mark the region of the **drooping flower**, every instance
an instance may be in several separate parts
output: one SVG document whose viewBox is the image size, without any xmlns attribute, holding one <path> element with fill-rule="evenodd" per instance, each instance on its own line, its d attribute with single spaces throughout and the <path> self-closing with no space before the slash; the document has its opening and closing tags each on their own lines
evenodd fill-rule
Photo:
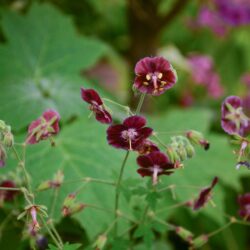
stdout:
<svg viewBox="0 0 250 250">
<path fill-rule="evenodd" d="M 83 210 L 86 206 L 85 204 L 81 203 L 76 201 L 76 194 L 74 193 L 70 193 L 65 199 L 63 203 L 62 211 L 62 215 L 66 217 L 66 216 L 70 216 Z"/>
<path fill-rule="evenodd" d="M 248 221 L 250 221 L 250 193 L 247 193 L 238 197 L 238 202 L 240 206 L 239 215 L 243 218 Z"/>
<path fill-rule="evenodd" d="M 29 210 L 29 212 L 31 217 L 32 223 L 32 227 L 34 231 L 35 229 L 35 231 L 39 229 L 40 227 L 40 226 L 37 220 L 37 208 L 36 206 L 32 206 Z"/>
<path fill-rule="evenodd" d="M 206 150 L 208 150 L 210 148 L 210 144 L 209 141 L 206 140 L 201 132 L 193 130 L 190 130 L 185 133 L 186 136 L 193 145 L 199 145 L 205 149 Z"/>
<path fill-rule="evenodd" d="M 137 150 L 137 148 L 141 146 L 141 145 L 144 141 L 146 139 L 152 134 L 153 131 L 154 130 L 148 127 L 145 127 L 146 123 L 146 119 L 144 117 L 135 115 L 136 116 L 131 116 L 125 119 L 122 124 L 114 125 L 112 125 L 108 128 L 107 133 L 107 137 L 108 143 L 114 147 L 123 149 L 128 150 Z"/>
<path fill-rule="evenodd" d="M 41 140 L 44 140 L 50 137 L 59 133 L 60 127 L 59 129 L 59 124 L 60 116 L 56 111 L 49 109 L 43 113 L 41 117 L 34 121 L 29 125 L 28 131 L 28 135 L 26 141 L 29 144 L 33 144 L 37 143 Z"/>
<path fill-rule="evenodd" d="M 171 88 L 175 84 L 177 80 L 177 76 L 175 71 L 172 66 L 165 58 L 161 57 L 146 57 L 137 62 L 135 67 L 135 71 L 136 77 L 134 83 L 134 88 L 138 89 L 140 92 L 149 94 L 157 96 L 163 94 L 167 90 Z"/>
<path fill-rule="evenodd" d="M 18 193 L 18 191 L 14 190 L 0 190 L 0 203 L 6 201 L 12 201 L 14 198 Z M 15 183 L 11 180 L 5 180 L 1 182 L 0 187 L 11 188 L 16 188 L 16 187 Z"/>
<path fill-rule="evenodd" d="M 173 169 L 175 168 L 173 163 L 170 163 L 169 159 L 168 158 L 164 153 L 155 151 L 149 154 L 140 156 L 137 158 L 137 162 L 139 166 L 139 168 L 137 171 L 142 177 L 147 176 L 151 176 L 152 178 L 153 185 L 156 185 L 158 181 L 158 176 L 161 175 L 169 175 L 173 173 Z"/>
<path fill-rule="evenodd" d="M 97 92 L 93 89 L 87 89 L 81 88 L 81 96 L 84 101 L 90 104 L 90 106 L 89 108 L 95 115 L 96 120 L 100 122 L 105 124 L 109 124 L 112 122 L 112 118 L 110 114 L 105 108 L 102 100 Z"/>
<path fill-rule="evenodd" d="M 143 155 L 148 154 L 155 151 L 160 151 L 160 150 L 156 144 L 151 141 L 147 139 L 144 141 L 143 142 L 137 149 L 136 149 L 140 155 Z"/>
<path fill-rule="evenodd" d="M 248 117 L 244 114 L 242 106 L 242 101 L 239 97 L 235 96 L 230 96 L 226 98 L 222 104 L 221 110 L 222 114 L 221 121 L 221 125 L 224 131 L 229 134 L 237 134 L 242 136 L 243 135 L 247 132 L 249 131 L 250 121 Z"/>
<path fill-rule="evenodd" d="M 214 187 L 217 183 L 218 181 L 218 177 L 215 177 L 212 182 L 210 186 L 201 190 L 201 191 L 198 198 L 194 201 L 193 205 L 193 209 L 196 210 L 197 210 L 204 206 L 211 198 L 211 192 Z"/>
</svg>

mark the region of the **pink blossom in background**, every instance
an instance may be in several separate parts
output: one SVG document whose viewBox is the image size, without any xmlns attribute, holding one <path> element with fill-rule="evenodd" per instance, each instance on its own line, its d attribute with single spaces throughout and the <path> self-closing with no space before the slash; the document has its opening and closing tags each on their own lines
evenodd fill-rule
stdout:
<svg viewBox="0 0 250 250">
<path fill-rule="evenodd" d="M 208 95 L 213 98 L 216 99 L 220 97 L 224 94 L 224 89 L 220 81 L 220 77 L 217 72 L 215 72 L 214 68 L 214 64 L 212 58 L 208 56 L 199 54 L 195 54 L 197 55 L 192 55 L 188 57 L 188 61 L 190 65 L 192 78 L 195 84 L 199 85 L 203 85 L 207 90 Z"/>
<path fill-rule="evenodd" d="M 241 76 L 240 80 L 243 84 L 249 88 L 250 88 L 250 73 L 248 72 L 246 73 L 245 73 Z"/>
</svg>

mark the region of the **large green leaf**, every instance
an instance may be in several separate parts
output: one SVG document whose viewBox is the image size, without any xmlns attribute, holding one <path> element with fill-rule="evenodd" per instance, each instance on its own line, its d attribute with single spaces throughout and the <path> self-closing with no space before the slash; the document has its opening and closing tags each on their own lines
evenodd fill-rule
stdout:
<svg viewBox="0 0 250 250">
<path fill-rule="evenodd" d="M 86 86 L 86 82 L 80 76 L 80 70 L 89 68 L 94 65 L 97 60 L 106 53 L 106 46 L 99 41 L 78 35 L 74 29 L 73 25 L 70 19 L 64 16 L 51 6 L 34 4 L 26 15 L 22 16 L 15 13 L 7 12 L 3 12 L 2 17 L 2 24 L 7 43 L 0 46 L 0 117 L 10 123 L 16 129 L 23 128 L 30 121 L 38 116 L 47 108 L 53 108 L 59 111 L 64 121 L 74 115 L 78 114 L 83 110 L 80 104 L 79 91 L 81 85 Z"/>
</svg>

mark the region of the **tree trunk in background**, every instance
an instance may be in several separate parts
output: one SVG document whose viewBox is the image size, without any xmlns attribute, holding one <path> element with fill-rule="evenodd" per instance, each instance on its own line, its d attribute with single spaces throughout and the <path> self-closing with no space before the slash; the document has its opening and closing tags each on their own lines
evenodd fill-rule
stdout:
<svg viewBox="0 0 250 250">
<path fill-rule="evenodd" d="M 128 22 L 130 41 L 130 45 L 127 56 L 128 64 L 130 68 L 128 72 L 131 72 L 131 79 L 133 79 L 135 75 L 132 75 L 134 71 L 134 67 L 137 61 L 142 58 L 146 56 L 155 56 L 159 45 L 159 37 L 161 29 L 158 24 L 159 19 L 157 15 L 158 11 L 157 9 L 158 5 L 158 0 L 128 0 Z M 133 91 L 131 87 L 129 87 L 129 97 L 128 102 L 130 107 L 135 108 L 138 102 L 138 97 L 135 96 Z M 144 111 L 150 111 L 150 107 L 146 98 L 143 108 Z M 130 86 L 133 83 L 129 82 Z"/>
</svg>

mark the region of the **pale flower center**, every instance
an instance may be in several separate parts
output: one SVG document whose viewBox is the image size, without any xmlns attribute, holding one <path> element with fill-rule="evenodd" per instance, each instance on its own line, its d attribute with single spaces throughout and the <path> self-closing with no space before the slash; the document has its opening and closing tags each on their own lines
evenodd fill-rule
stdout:
<svg viewBox="0 0 250 250">
<path fill-rule="evenodd" d="M 135 139 L 135 138 L 138 134 L 136 130 L 134 128 L 130 128 L 130 129 L 122 131 L 121 136 L 122 138 L 127 140 L 131 140 Z"/>
</svg>

